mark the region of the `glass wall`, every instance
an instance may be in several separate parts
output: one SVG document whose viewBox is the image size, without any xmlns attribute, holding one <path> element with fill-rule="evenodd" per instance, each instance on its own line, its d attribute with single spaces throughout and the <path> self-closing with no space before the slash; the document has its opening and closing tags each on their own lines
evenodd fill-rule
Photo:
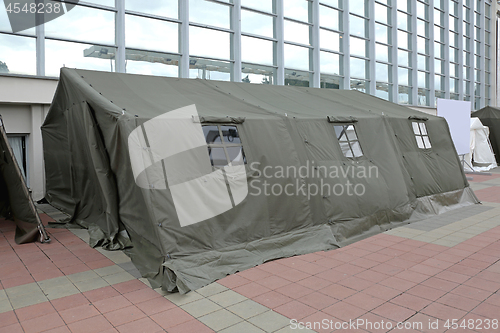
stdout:
<svg viewBox="0 0 500 333">
<path fill-rule="evenodd" d="M 233 81 L 260 84 L 273 84 L 356 90 L 402 104 L 434 107 L 437 97 L 472 101 L 475 109 L 494 103 L 493 91 L 495 76 L 495 37 L 494 21 L 497 4 L 488 0 L 236 0 L 162 0 L 146 2 L 137 0 L 89 0 L 78 5 L 66 14 L 44 25 L 14 34 L 10 28 L 4 6 L 0 6 L 0 73 L 48 76 L 57 76 L 62 66 L 97 70 L 126 72 L 137 74 Z"/>
</svg>

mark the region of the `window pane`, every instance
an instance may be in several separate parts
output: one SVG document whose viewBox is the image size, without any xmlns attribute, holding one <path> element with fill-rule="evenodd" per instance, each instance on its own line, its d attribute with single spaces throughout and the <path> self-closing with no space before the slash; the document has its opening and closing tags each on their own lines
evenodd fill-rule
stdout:
<svg viewBox="0 0 500 333">
<path fill-rule="evenodd" d="M 406 51 L 400 50 L 398 50 L 398 64 L 400 65 L 409 67 L 410 65 L 410 53 Z"/>
<path fill-rule="evenodd" d="M 388 83 L 389 82 L 390 72 L 390 66 L 386 65 L 387 64 L 376 63 L 376 80 L 379 81 L 386 82 Z"/>
<path fill-rule="evenodd" d="M 431 144 L 428 136 L 423 136 L 422 139 L 423 139 L 425 148 L 427 149 L 431 148 Z"/>
<path fill-rule="evenodd" d="M 322 3 L 335 7 L 337 7 L 338 9 L 339 5 L 339 1 L 342 1 L 340 0 L 320 0 L 320 3 Z"/>
<path fill-rule="evenodd" d="M 223 138 L 222 138 L 224 143 L 237 144 L 241 144 L 241 142 L 238 131 L 236 126 L 229 126 L 221 125 L 220 128 L 222 132 Z"/>
<path fill-rule="evenodd" d="M 196 58 L 194 57 L 190 57 L 190 61 L 189 78 L 209 79 L 213 80 L 228 81 L 230 80 L 231 68 L 231 64 L 230 62 L 214 60 Z"/>
<path fill-rule="evenodd" d="M 430 59 L 426 56 L 421 55 L 417 55 L 417 65 L 419 70 L 424 70 L 424 71 L 428 70 L 428 59 Z"/>
<path fill-rule="evenodd" d="M 341 67 L 340 64 L 340 55 L 332 53 L 320 51 L 320 62 L 321 60 L 320 69 L 321 73 L 325 73 L 338 75 L 343 74 L 339 72 Z"/>
<path fill-rule="evenodd" d="M 290 18 L 306 22 L 308 22 L 308 1 L 306 0 L 286 0 L 286 2 L 284 8 L 284 16 Z"/>
<path fill-rule="evenodd" d="M 273 36 L 273 17 L 271 16 L 264 15 L 249 11 L 245 10 L 241 10 L 241 26 L 242 32 L 265 36 L 272 38 Z"/>
<path fill-rule="evenodd" d="M 7 32 L 11 34 L 12 30 L 8 16 L 6 11 L 6 7 L 4 5 L 0 5 L 0 32 Z M 34 26 L 33 28 L 28 29 L 21 31 L 21 33 L 34 36 L 36 33 Z"/>
<path fill-rule="evenodd" d="M 155 19 L 148 18 L 131 15 L 126 15 L 125 18 L 126 44 L 127 47 L 144 49 L 168 52 L 178 52 L 178 24 Z"/>
<path fill-rule="evenodd" d="M 284 49 L 285 67 L 290 68 L 306 70 L 309 70 L 309 49 L 304 47 L 294 46 L 296 45 L 285 44 Z"/>
<path fill-rule="evenodd" d="M 100 5 L 112 7 L 115 7 L 115 1 L 113 0 L 84 0 L 87 2 L 94 3 Z M 71 1 L 66 1 L 69 2 Z"/>
<path fill-rule="evenodd" d="M 444 77 L 440 75 L 435 75 L 435 89 L 438 90 L 444 90 Z"/>
<path fill-rule="evenodd" d="M 222 167 L 227 165 L 228 164 L 226 156 L 223 148 L 214 148 L 210 147 L 208 148 L 211 164 L 215 167 Z"/>
<path fill-rule="evenodd" d="M 351 146 L 353 153 L 354 157 L 359 157 L 363 155 L 359 141 L 354 141 L 356 142 L 351 142 Z"/>
<path fill-rule="evenodd" d="M 392 85 L 385 83 L 381 82 L 377 82 L 376 85 L 376 93 L 375 95 L 380 98 L 391 101 L 391 93 Z"/>
<path fill-rule="evenodd" d="M 189 28 L 189 49 L 191 54 L 202 56 L 229 59 L 230 55 L 230 34 L 225 32 L 191 26 Z"/>
<path fill-rule="evenodd" d="M 126 52 L 126 72 L 134 74 L 155 75 L 161 76 L 178 77 L 178 65 L 180 58 L 179 56 L 166 54 L 157 52 L 127 49 Z"/>
<path fill-rule="evenodd" d="M 227 147 L 226 149 L 229 156 L 228 156 L 230 161 L 233 166 L 238 165 L 242 165 L 246 164 L 246 161 L 242 147 Z"/>
<path fill-rule="evenodd" d="M 351 13 L 354 13 L 363 16 L 367 16 L 365 15 L 366 11 L 366 0 L 349 0 L 349 9 Z"/>
<path fill-rule="evenodd" d="M 417 52 L 424 54 L 428 54 L 428 45 L 429 41 L 423 37 L 417 36 Z"/>
<path fill-rule="evenodd" d="M 418 148 L 423 149 L 425 149 L 425 146 L 423 140 L 421 136 L 416 136 L 416 139 Z"/>
<path fill-rule="evenodd" d="M 310 74 L 307 72 L 299 71 L 295 70 L 285 69 L 285 85 L 298 86 L 307 87 L 309 86 L 310 78 Z"/>
<path fill-rule="evenodd" d="M 411 88 L 410 88 L 406 86 L 398 86 L 398 103 L 403 104 L 409 104 L 410 102 Z"/>
<path fill-rule="evenodd" d="M 427 132 L 425 123 L 419 123 L 419 125 L 421 132 L 422 135 L 427 135 Z"/>
<path fill-rule="evenodd" d="M 125 9 L 138 12 L 174 18 L 178 18 L 178 1 L 166 0 L 147 1 L 139 0 L 125 0 Z M 114 0 L 107 0 L 113 2 L 114 7 Z"/>
<path fill-rule="evenodd" d="M 253 64 L 249 64 L 243 63 L 242 66 L 242 75 L 243 77 L 242 82 L 252 83 L 259 84 L 274 84 L 276 76 L 276 69 L 272 67 L 262 66 Z"/>
<path fill-rule="evenodd" d="M 357 140 L 357 138 L 355 130 L 353 125 L 348 125 L 346 129 L 347 136 L 349 141 Z"/>
<path fill-rule="evenodd" d="M 297 23 L 292 21 L 284 20 L 284 39 L 288 41 L 309 45 L 310 44 L 309 40 L 310 28 L 308 25 Z"/>
<path fill-rule="evenodd" d="M 389 20 L 388 17 L 390 17 L 390 13 L 389 8 L 381 4 L 377 3 L 375 3 L 375 20 L 382 23 L 389 24 Z"/>
<path fill-rule="evenodd" d="M 435 58 L 434 65 L 434 69 L 436 73 L 444 74 L 444 61 L 436 59 Z"/>
<path fill-rule="evenodd" d="M 209 1 L 203 0 L 189 0 L 189 21 L 199 23 L 230 29 L 230 7 L 228 6 Z"/>
<path fill-rule="evenodd" d="M 422 106 L 428 106 L 429 104 L 429 90 L 425 89 L 418 89 L 417 96 L 417 105 Z"/>
<path fill-rule="evenodd" d="M 367 37 L 367 20 L 356 16 L 351 15 L 350 18 L 350 34 L 354 36 L 361 37 Z"/>
<path fill-rule="evenodd" d="M 342 78 L 337 76 L 324 74 L 321 74 L 320 79 L 320 87 L 322 88 L 335 89 L 340 89 L 342 86 Z"/>
<path fill-rule="evenodd" d="M 387 26 L 380 24 L 375 24 L 375 38 L 376 42 L 378 42 L 386 44 L 390 44 L 389 41 L 389 29 Z"/>
<path fill-rule="evenodd" d="M 397 4 L 397 9 L 400 10 L 407 12 L 409 11 L 408 8 L 408 0 L 399 0 L 394 4 Z"/>
<path fill-rule="evenodd" d="M 387 46 L 379 44 L 377 44 L 375 46 L 375 50 L 376 54 L 375 56 L 376 60 L 382 61 L 389 62 L 390 57 L 389 56 L 389 49 L 391 49 Z"/>
<path fill-rule="evenodd" d="M 338 126 L 334 126 L 334 131 L 335 129 L 336 136 L 339 141 L 347 141 L 347 137 L 345 131 L 345 127 L 341 125 L 336 125 Z"/>
<path fill-rule="evenodd" d="M 363 39 L 352 37 L 351 36 L 350 43 L 350 51 L 352 55 L 355 55 L 364 57 L 368 56 L 367 51 L 367 41 Z"/>
<path fill-rule="evenodd" d="M 341 42 L 342 36 L 338 33 L 337 33 L 322 29 L 320 29 L 320 48 L 327 49 L 340 52 L 341 50 L 341 45 L 340 40 Z"/>
<path fill-rule="evenodd" d="M 403 68 L 399 67 L 398 70 L 398 83 L 402 85 L 409 85 L 409 71 L 407 68 Z"/>
<path fill-rule="evenodd" d="M 366 79 L 367 77 L 367 72 L 366 74 L 367 66 L 367 61 L 362 59 L 351 57 L 350 60 L 350 71 L 351 77 L 359 78 L 362 79 Z"/>
<path fill-rule="evenodd" d="M 320 12 L 319 10 L 320 20 L 320 26 L 325 27 L 336 30 L 342 30 L 340 27 L 340 11 L 323 6 L 320 6 Z"/>
<path fill-rule="evenodd" d="M 252 8 L 271 13 L 273 11 L 272 0 L 241 0 L 241 5 L 243 6 Z"/>
<path fill-rule="evenodd" d="M 428 88 L 428 74 L 424 72 L 418 71 L 417 77 L 418 81 L 418 87 L 421 88 Z"/>
<path fill-rule="evenodd" d="M 202 127 L 205 139 L 207 144 L 211 144 L 215 143 L 219 144 L 223 143 L 220 137 L 219 129 L 217 125 L 203 125 Z"/>
<path fill-rule="evenodd" d="M 419 135 L 421 134 L 420 132 L 419 123 L 417 122 L 412 122 L 412 127 L 415 135 Z"/>
<path fill-rule="evenodd" d="M 46 58 L 45 71 L 47 76 L 59 76 L 60 68 L 63 67 L 69 67 L 83 69 L 107 71 L 113 71 L 114 65 L 114 56 L 116 52 L 115 48 L 95 46 L 84 44 L 45 39 L 45 53 L 46 51 L 45 60 Z"/>
<path fill-rule="evenodd" d="M 114 44 L 115 40 L 115 20 L 114 22 L 115 13 L 113 12 L 86 7 L 80 6 L 75 6 L 72 10 L 54 20 L 45 23 L 45 36 L 52 37 L 83 41 L 94 43 Z M 54 4 L 59 2 L 50 1 Z"/>
<path fill-rule="evenodd" d="M 398 29 L 400 29 L 408 31 L 409 29 L 409 20 L 410 16 L 404 13 L 398 11 L 397 14 L 397 25 Z"/>
<path fill-rule="evenodd" d="M 421 36 L 427 37 L 428 35 L 428 23 L 419 19 L 417 21 L 417 34 Z"/>
<path fill-rule="evenodd" d="M 242 56 L 242 60 L 248 62 L 261 64 L 272 65 L 273 63 L 273 46 L 274 42 L 261 39 L 244 36 L 241 37 Z"/>
<path fill-rule="evenodd" d="M 34 38 L 3 34 L 0 33 L 0 61 L 4 62 L 7 68 L 0 71 L 3 73 L 21 74 L 32 75 L 36 75 L 36 39 Z M 58 72 L 55 76 L 59 76 Z"/>
<path fill-rule="evenodd" d="M 356 90 L 361 92 L 368 93 L 368 81 L 357 79 L 351 79 L 350 82 L 350 89 L 352 90 Z"/>
<path fill-rule="evenodd" d="M 406 49 L 410 49 L 409 44 L 409 42 L 410 34 L 407 33 L 402 31 L 398 31 L 397 35 L 398 37 L 398 47 L 401 48 Z"/>
<path fill-rule="evenodd" d="M 428 19 L 428 5 L 423 4 L 425 3 L 417 2 L 417 15 L 419 18 Z"/>
</svg>

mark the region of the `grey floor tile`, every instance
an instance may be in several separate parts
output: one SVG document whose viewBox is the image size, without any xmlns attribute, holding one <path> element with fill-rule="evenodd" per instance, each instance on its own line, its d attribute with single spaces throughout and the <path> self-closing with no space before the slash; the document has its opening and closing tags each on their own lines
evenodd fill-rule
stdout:
<svg viewBox="0 0 500 333">
<path fill-rule="evenodd" d="M 229 327 L 218 332 L 221 333 L 261 333 L 265 332 L 265 331 L 248 322 L 245 321 Z"/>
<path fill-rule="evenodd" d="M 207 326 L 216 331 L 218 331 L 236 324 L 244 320 L 240 317 L 225 309 L 222 309 L 217 311 L 198 318 L 198 320 L 205 324 Z"/>
<path fill-rule="evenodd" d="M 102 277 L 114 274 L 121 273 L 125 271 L 120 265 L 112 265 L 114 266 L 109 266 L 97 269 L 94 270 L 94 271 L 97 275 Z"/>
<path fill-rule="evenodd" d="M 99 278 L 99 275 L 95 272 L 92 270 L 88 270 L 90 271 L 86 271 L 69 275 L 67 276 L 70 280 L 70 281 L 74 283 L 92 279 Z"/>
<path fill-rule="evenodd" d="M 251 323 L 267 332 L 274 332 L 285 327 L 290 325 L 290 319 L 271 310 L 266 312 L 265 312 L 247 320 Z"/>
<path fill-rule="evenodd" d="M 82 292 L 84 292 L 101 288 L 106 287 L 110 285 L 104 278 L 98 277 L 97 278 L 76 282 L 73 284 Z"/>
<path fill-rule="evenodd" d="M 26 284 L 19 286 L 6 289 L 5 290 L 7 296 L 11 299 L 15 297 L 22 296 L 22 295 L 31 294 L 42 293 L 41 289 L 37 283 L 28 283 L 30 284 Z"/>
<path fill-rule="evenodd" d="M 196 292 L 205 297 L 209 297 L 211 296 L 222 292 L 228 290 L 228 288 L 216 282 L 215 282 L 197 290 L 196 291 Z"/>
<path fill-rule="evenodd" d="M 165 296 L 166 300 L 167 299 L 178 306 L 179 306 L 193 302 L 203 298 L 205 298 L 199 294 L 194 292 L 190 292 L 186 294 L 181 294 L 177 292 L 178 293 L 167 293 Z"/>
<path fill-rule="evenodd" d="M 223 307 L 227 307 L 240 302 L 247 300 L 247 298 L 238 293 L 233 291 L 234 290 L 227 290 L 215 295 L 209 297 L 209 299 Z"/>
<path fill-rule="evenodd" d="M 125 271 L 122 272 L 105 276 L 101 277 L 110 285 L 113 285 L 119 283 L 128 281 L 136 279 L 131 274 Z"/>
<path fill-rule="evenodd" d="M 44 292 L 49 300 L 52 300 L 77 294 L 81 292 L 77 287 L 72 284 L 68 284 L 70 285 L 64 285 L 64 286 L 48 288 L 49 289 L 44 290 Z"/>
<path fill-rule="evenodd" d="M 196 318 L 203 316 L 216 311 L 222 309 L 220 306 L 206 298 L 201 299 L 181 306 L 181 308 Z"/>
<path fill-rule="evenodd" d="M 15 297 L 9 297 L 10 302 L 13 308 L 17 309 L 41 303 L 48 301 L 48 300 L 44 293 L 41 290 L 38 292 L 27 294 L 19 295 Z"/>
<path fill-rule="evenodd" d="M 268 311 L 271 310 L 270 309 L 254 301 L 249 299 L 231 306 L 227 307 L 228 310 L 245 319 L 247 319 Z"/>
<path fill-rule="evenodd" d="M 8 312 L 13 310 L 12 306 L 9 300 L 7 299 L 3 300 L 0 300 L 0 313 Z"/>
</svg>

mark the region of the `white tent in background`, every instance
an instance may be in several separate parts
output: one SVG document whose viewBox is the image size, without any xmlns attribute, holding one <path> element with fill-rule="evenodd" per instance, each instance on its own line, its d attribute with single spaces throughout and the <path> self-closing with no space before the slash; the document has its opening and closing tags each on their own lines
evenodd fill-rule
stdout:
<svg viewBox="0 0 500 333">
<path fill-rule="evenodd" d="M 465 161 L 467 162 L 464 166 L 466 171 L 477 171 L 475 172 L 487 171 L 497 166 L 494 154 L 488 138 L 489 136 L 489 128 L 482 124 L 479 118 L 471 118 L 470 131 L 470 153 L 465 156 Z M 473 170 L 471 168 L 472 165 Z"/>
</svg>

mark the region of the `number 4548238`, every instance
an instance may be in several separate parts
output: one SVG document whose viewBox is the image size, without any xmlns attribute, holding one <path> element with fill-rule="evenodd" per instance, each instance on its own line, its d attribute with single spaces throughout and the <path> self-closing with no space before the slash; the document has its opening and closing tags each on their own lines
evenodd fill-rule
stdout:
<svg viewBox="0 0 500 333">
<path fill-rule="evenodd" d="M 475 330 L 489 329 L 493 329 L 495 330 L 499 328 L 499 320 L 497 319 L 489 320 L 491 319 L 465 319 L 460 322 L 456 319 L 449 319 L 445 322 L 444 327 L 448 329 L 457 329 L 459 328 Z"/>
<path fill-rule="evenodd" d="M 20 3 L 9 3 L 5 10 L 10 14 L 11 13 L 17 14 L 20 13 L 42 14 L 46 13 L 49 14 L 54 13 L 58 14 L 63 10 L 60 3 L 37 3 L 39 4 L 34 3 L 24 3 L 24 5 Z"/>
</svg>

